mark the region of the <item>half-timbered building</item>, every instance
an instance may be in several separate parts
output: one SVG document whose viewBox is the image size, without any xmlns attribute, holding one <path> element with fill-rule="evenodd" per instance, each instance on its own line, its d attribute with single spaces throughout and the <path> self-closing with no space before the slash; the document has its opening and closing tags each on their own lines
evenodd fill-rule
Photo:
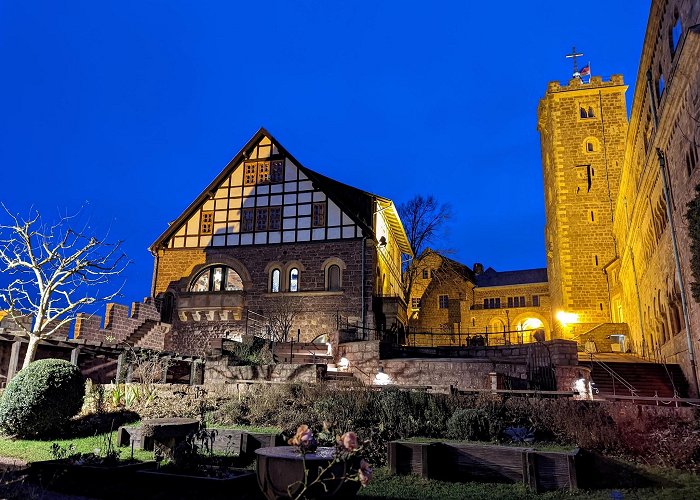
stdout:
<svg viewBox="0 0 700 500">
<path fill-rule="evenodd" d="M 336 332 L 340 321 L 378 329 L 394 324 L 406 324 L 406 306 L 402 298 L 401 269 L 402 256 L 412 251 L 392 200 L 341 183 L 305 167 L 265 130 L 261 128 L 222 171 L 150 247 L 155 259 L 152 294 L 159 299 L 162 321 L 173 324 L 169 348 L 182 352 L 205 352 L 214 338 L 240 335 L 262 327 L 277 329 L 294 338 L 308 341 L 320 335 Z"/>
</svg>

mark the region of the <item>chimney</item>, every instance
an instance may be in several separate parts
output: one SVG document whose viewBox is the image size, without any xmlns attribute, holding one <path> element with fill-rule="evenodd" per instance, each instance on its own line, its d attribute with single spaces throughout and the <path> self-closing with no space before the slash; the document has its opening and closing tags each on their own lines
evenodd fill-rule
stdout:
<svg viewBox="0 0 700 500">
<path fill-rule="evenodd" d="M 484 268 L 482 263 L 475 263 L 473 266 L 473 271 L 475 275 L 479 275 L 479 274 L 483 273 Z"/>
</svg>

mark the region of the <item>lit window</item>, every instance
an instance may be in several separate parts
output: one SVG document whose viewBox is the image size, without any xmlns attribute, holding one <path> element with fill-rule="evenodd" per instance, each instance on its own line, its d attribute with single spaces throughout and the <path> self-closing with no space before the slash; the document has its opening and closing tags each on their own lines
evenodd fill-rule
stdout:
<svg viewBox="0 0 700 500">
<path fill-rule="evenodd" d="M 201 216 L 200 231 L 201 234 L 212 234 L 213 228 L 214 211 L 203 211 Z"/>
<path fill-rule="evenodd" d="M 533 295 L 532 297 L 532 301 L 533 307 L 539 307 L 540 303 L 540 299 L 539 295 Z"/>
<path fill-rule="evenodd" d="M 270 288 L 272 293 L 276 293 L 280 292 L 280 283 L 281 273 L 279 269 L 275 269 L 272 271 L 271 278 L 271 288 Z"/>
<path fill-rule="evenodd" d="M 341 275 L 339 266 L 334 264 L 328 267 L 327 274 L 328 291 L 340 291 L 340 279 Z"/>
<path fill-rule="evenodd" d="M 313 203 L 312 222 L 312 227 L 321 227 L 325 226 L 325 203 Z"/>
<path fill-rule="evenodd" d="M 257 183 L 262 184 L 269 183 L 270 179 L 270 163 L 266 161 L 258 162 L 257 167 Z"/>
<path fill-rule="evenodd" d="M 298 268 L 292 268 L 289 273 L 289 292 L 297 292 L 299 289 L 299 272 Z"/>
<path fill-rule="evenodd" d="M 254 185 L 256 181 L 257 167 L 257 162 L 246 162 L 244 165 L 244 185 Z"/>
<path fill-rule="evenodd" d="M 234 269 L 224 266 L 213 266 L 205 269 L 198 274 L 190 288 L 190 292 L 209 292 L 232 291 L 239 291 L 243 290 L 243 285 L 241 277 Z"/>
<path fill-rule="evenodd" d="M 449 299 L 448 295 L 440 295 L 439 298 L 439 308 L 442 309 L 447 309 L 449 306 Z"/>
</svg>

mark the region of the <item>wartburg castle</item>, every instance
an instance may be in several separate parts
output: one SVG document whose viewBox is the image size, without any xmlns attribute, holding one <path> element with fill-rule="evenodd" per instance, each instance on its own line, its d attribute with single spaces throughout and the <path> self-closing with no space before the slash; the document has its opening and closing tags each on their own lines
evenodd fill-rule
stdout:
<svg viewBox="0 0 700 500">
<path fill-rule="evenodd" d="M 652 367 L 659 364 L 676 365 L 687 381 L 687 394 L 697 396 L 696 354 L 700 351 L 700 306 L 691 293 L 691 284 L 700 279 L 700 241 L 700 231 L 685 216 L 700 184 L 700 2 L 689 0 L 654 1 L 651 9 L 634 89 L 629 89 L 622 74 L 605 79 L 578 70 L 568 82 L 547 84 L 533 120 L 540 134 L 544 189 L 546 269 L 496 270 L 482 264 L 463 264 L 429 249 L 415 256 L 390 193 L 372 193 L 335 181 L 293 156 L 293 145 L 282 145 L 265 128 L 258 131 L 214 180 L 200 179 L 204 189 L 156 239 L 150 248 L 155 264 L 150 299 L 131 308 L 110 303 L 104 319 L 79 315 L 73 327 L 72 340 L 59 336 L 43 345 L 46 353 L 69 348 L 71 358 L 90 365 L 107 352 L 106 340 L 180 354 L 180 360 L 203 359 L 223 351 L 225 341 L 283 330 L 276 342 L 297 342 L 317 357 L 328 356 L 328 370 L 345 366 L 360 379 L 379 371 L 399 384 L 426 384 L 426 380 L 456 386 L 491 387 L 490 375 L 526 380 L 538 371 L 532 353 L 519 346 L 551 343 L 549 363 L 557 368 L 557 388 L 567 388 L 591 371 L 578 362 L 601 352 L 629 356 Z M 16 371 L 23 347 L 6 318 L 2 321 L 1 374 L 9 379 Z M 362 341 L 433 349 L 433 362 L 404 361 Z M 491 360 L 489 365 L 477 369 L 467 360 L 443 364 L 447 352 L 438 348 Z M 411 294 L 405 295 L 405 261 L 414 259 Z M 324 352 L 310 347 L 322 338 Z"/>
</svg>

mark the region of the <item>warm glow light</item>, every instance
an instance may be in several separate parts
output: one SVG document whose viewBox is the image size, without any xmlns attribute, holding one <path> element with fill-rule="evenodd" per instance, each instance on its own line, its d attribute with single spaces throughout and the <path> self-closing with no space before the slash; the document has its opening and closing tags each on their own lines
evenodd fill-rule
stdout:
<svg viewBox="0 0 700 500">
<path fill-rule="evenodd" d="M 376 375 L 373 381 L 374 386 L 375 385 L 387 385 L 391 383 L 391 380 L 388 374 L 384 373 L 380 368 L 380 370 Z"/>
<path fill-rule="evenodd" d="M 556 314 L 557 320 L 563 325 L 561 326 L 566 326 L 567 324 L 574 323 L 578 321 L 578 315 L 574 313 L 569 313 L 564 311 L 560 311 Z"/>
<path fill-rule="evenodd" d="M 342 357 L 339 361 L 338 363 L 338 367 L 343 370 L 347 370 L 347 369 L 349 366 L 349 361 L 346 357 Z"/>
<path fill-rule="evenodd" d="M 332 344 L 329 342 L 326 343 L 327 347 L 327 355 L 329 356 L 333 356 L 333 351 Z"/>
<path fill-rule="evenodd" d="M 543 327 L 543 325 L 542 321 L 536 318 L 526 318 L 521 324 L 521 330 L 535 330 Z"/>
</svg>

